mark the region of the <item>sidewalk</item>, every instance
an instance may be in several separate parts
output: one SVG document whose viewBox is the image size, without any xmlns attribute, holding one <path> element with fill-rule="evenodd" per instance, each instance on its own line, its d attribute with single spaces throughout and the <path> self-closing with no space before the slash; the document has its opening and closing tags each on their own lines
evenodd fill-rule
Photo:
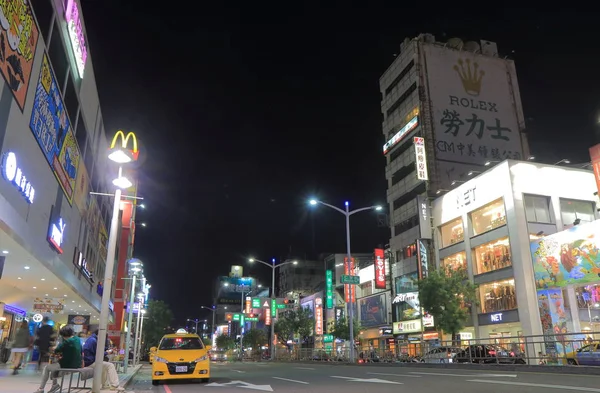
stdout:
<svg viewBox="0 0 600 393">
<path fill-rule="evenodd" d="M 19 375 L 12 375 L 12 369 L 10 368 L 10 364 L 0 364 L 0 392 L 5 393 L 34 393 L 39 386 L 41 378 L 41 373 L 38 373 L 35 369 L 35 364 L 29 363 L 25 369 L 19 370 Z M 120 386 L 124 386 L 132 379 L 142 366 L 143 365 L 139 365 L 132 368 L 128 368 L 128 374 L 119 373 Z M 86 386 L 91 387 L 93 381 L 89 379 Z M 102 390 L 101 393 L 114 393 L 113 391 L 107 390 Z M 51 386 L 50 380 L 46 386 L 46 392 Z M 65 383 L 67 383 L 69 379 L 65 378 Z M 71 390 L 75 393 L 78 390 Z M 65 392 L 67 391 L 65 386 Z"/>
</svg>

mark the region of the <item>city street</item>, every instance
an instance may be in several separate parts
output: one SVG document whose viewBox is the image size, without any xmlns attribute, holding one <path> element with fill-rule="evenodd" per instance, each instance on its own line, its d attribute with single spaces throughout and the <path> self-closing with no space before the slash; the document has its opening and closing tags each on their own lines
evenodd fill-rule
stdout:
<svg viewBox="0 0 600 393">
<path fill-rule="evenodd" d="M 174 382 L 152 387 L 150 377 L 150 367 L 144 367 L 127 389 L 137 392 L 176 393 L 204 392 L 209 393 L 238 393 L 250 391 L 320 393 L 333 393 L 342 391 L 346 393 L 379 392 L 383 393 L 392 392 L 437 393 L 446 391 L 465 393 L 511 393 L 516 391 L 524 393 L 571 392 L 600 392 L 600 376 L 572 375 L 553 373 L 501 372 L 405 367 L 349 366 L 329 363 L 302 364 L 262 362 L 264 363 L 252 363 L 216 364 L 212 366 L 212 378 L 209 384 Z"/>
</svg>

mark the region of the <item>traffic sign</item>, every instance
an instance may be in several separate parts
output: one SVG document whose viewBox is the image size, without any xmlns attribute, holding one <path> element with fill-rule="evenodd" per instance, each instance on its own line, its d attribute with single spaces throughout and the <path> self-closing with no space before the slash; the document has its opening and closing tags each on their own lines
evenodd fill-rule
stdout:
<svg viewBox="0 0 600 393">
<path fill-rule="evenodd" d="M 360 284 L 360 276 L 346 275 L 341 275 L 341 282 L 342 284 L 346 284 L 353 285 Z"/>
<path fill-rule="evenodd" d="M 260 298 L 252 298 L 252 308 L 260 308 Z"/>
</svg>

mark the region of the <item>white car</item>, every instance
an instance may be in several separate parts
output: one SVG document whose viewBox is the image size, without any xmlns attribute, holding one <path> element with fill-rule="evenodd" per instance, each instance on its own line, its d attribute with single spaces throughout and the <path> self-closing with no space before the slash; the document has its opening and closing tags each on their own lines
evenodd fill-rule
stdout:
<svg viewBox="0 0 600 393">
<path fill-rule="evenodd" d="M 455 347 L 438 347 L 430 350 L 423 356 L 422 361 L 426 363 L 453 363 L 455 355 L 462 349 Z"/>
</svg>

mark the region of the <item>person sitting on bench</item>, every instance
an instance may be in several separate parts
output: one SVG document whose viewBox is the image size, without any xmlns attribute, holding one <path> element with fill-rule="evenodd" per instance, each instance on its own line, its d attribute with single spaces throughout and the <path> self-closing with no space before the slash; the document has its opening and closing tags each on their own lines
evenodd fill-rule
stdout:
<svg viewBox="0 0 600 393">
<path fill-rule="evenodd" d="M 114 364 L 106 361 L 103 361 L 102 383 L 103 389 L 120 390 L 124 390 L 119 385 L 119 378 Z M 84 359 L 84 364 L 85 368 L 92 367 L 93 369 L 96 358 L 98 336 L 98 330 L 95 330 L 91 336 L 86 341 L 83 347 Z M 107 353 L 105 350 L 104 359 L 107 359 Z M 105 345 L 105 349 L 109 346 Z M 107 338 L 107 343 L 109 342 Z"/>
<path fill-rule="evenodd" d="M 60 357 L 57 363 L 48 364 L 44 369 L 40 386 L 35 393 L 44 393 L 44 389 L 47 382 L 50 377 L 52 378 L 52 386 L 47 393 L 54 393 L 59 391 L 60 387 L 58 383 L 58 369 L 77 369 L 81 368 L 83 364 L 82 353 L 82 348 L 80 339 L 76 336 L 72 327 L 68 325 L 60 329 L 59 335 L 63 338 L 63 342 L 54 349 L 54 353 Z"/>
</svg>

